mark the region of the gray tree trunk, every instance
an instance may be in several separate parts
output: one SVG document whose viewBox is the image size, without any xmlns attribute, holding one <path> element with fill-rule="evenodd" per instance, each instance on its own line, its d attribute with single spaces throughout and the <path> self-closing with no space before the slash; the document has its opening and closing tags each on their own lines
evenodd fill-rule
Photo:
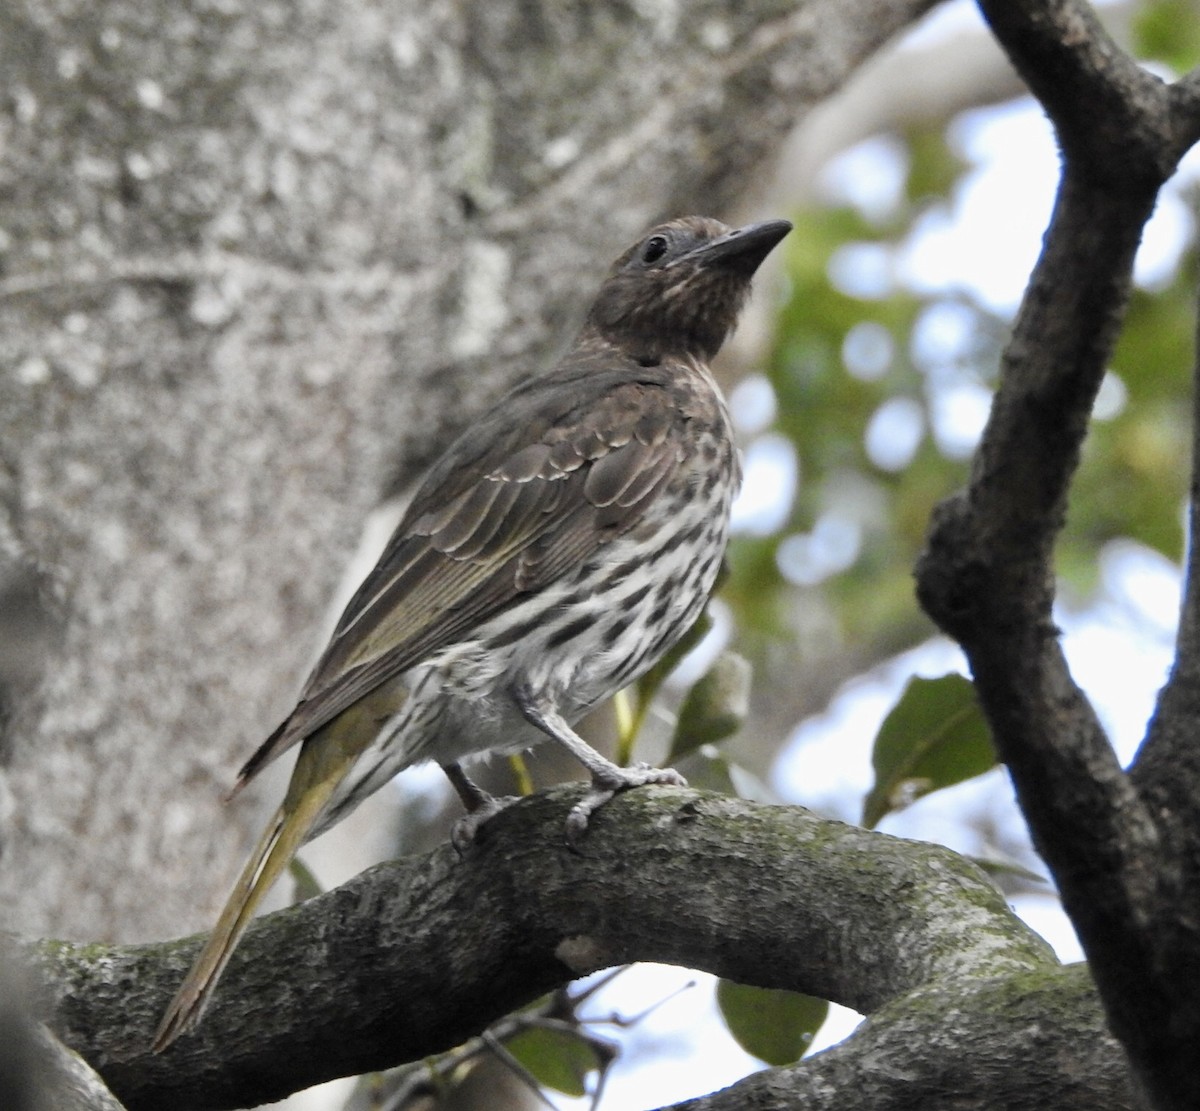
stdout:
<svg viewBox="0 0 1200 1111">
<path fill-rule="evenodd" d="M 661 4 L 396 2 L 391 4 L 108 3 L 93 7 L 56 1 L 0 9 L 0 69 L 6 80 L 0 226 L 0 554 L 4 561 L 0 776 L 0 926 L 65 937 L 131 940 L 165 936 L 205 923 L 259 823 L 270 792 L 254 790 L 234 808 L 221 805 L 235 768 L 287 709 L 322 634 L 332 592 L 366 517 L 388 491 L 404 484 L 470 414 L 552 357 L 615 251 L 655 218 L 692 209 L 722 216 L 760 172 L 790 125 L 930 0 Z"/>
</svg>

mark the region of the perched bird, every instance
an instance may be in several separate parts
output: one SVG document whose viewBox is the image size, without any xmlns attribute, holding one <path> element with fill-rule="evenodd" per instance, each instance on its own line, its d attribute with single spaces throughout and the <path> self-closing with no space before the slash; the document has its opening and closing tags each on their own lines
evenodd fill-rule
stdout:
<svg viewBox="0 0 1200 1111">
<path fill-rule="evenodd" d="M 578 837 L 593 812 L 618 791 L 649 783 L 683 783 L 677 772 L 642 766 L 619 768 L 591 748 L 571 727 L 591 708 L 640 676 L 688 630 L 708 599 L 726 547 L 730 505 L 741 476 L 727 411 L 707 365 L 732 330 L 758 265 L 792 227 L 779 219 L 733 230 L 710 218 L 686 217 L 656 227 L 616 260 L 567 356 L 550 372 L 517 387 L 453 444 L 427 474 L 379 562 L 351 600 L 292 712 L 242 768 L 235 791 L 289 747 L 301 745 L 288 790 L 231 893 L 217 925 L 162 1021 L 153 1048 L 161 1050 L 197 1021 L 257 905 L 301 844 L 333 825 L 403 768 L 429 758 L 441 763 L 469 811 L 452 837 L 461 851 L 500 804 L 468 780 L 458 762 L 476 753 L 516 753 L 550 737 L 574 754 L 591 775 L 591 789 L 568 816 L 568 838 Z"/>
</svg>

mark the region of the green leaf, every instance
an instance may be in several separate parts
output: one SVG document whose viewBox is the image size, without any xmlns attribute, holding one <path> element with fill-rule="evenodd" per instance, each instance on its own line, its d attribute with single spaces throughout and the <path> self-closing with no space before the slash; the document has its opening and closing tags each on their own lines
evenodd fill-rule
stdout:
<svg viewBox="0 0 1200 1111">
<path fill-rule="evenodd" d="M 1134 22 L 1134 38 L 1139 54 L 1167 62 L 1180 74 L 1186 74 L 1200 62 L 1200 28 L 1194 3 L 1190 0 L 1160 0 L 1142 6 Z"/>
<path fill-rule="evenodd" d="M 505 1047 L 543 1086 L 577 1098 L 586 1095 L 586 1076 L 601 1066 L 594 1050 L 585 1038 L 569 1031 L 539 1027 L 528 1027 L 506 1042 Z"/>
<path fill-rule="evenodd" d="M 967 168 L 966 162 L 953 151 L 947 141 L 945 127 L 939 124 L 910 127 L 907 132 L 909 164 L 905 193 L 911 201 L 921 201 L 948 196 Z"/>
<path fill-rule="evenodd" d="M 771 1065 L 779 1067 L 792 1064 L 801 1058 L 827 1015 L 828 1003 L 824 1000 L 794 992 L 750 986 L 723 979 L 718 982 L 716 997 L 727 1027 L 739 1045 L 749 1053 Z"/>
<path fill-rule="evenodd" d="M 748 713 L 751 667 L 745 658 L 733 651 L 724 651 L 705 675 L 692 686 L 685 698 L 679 712 L 667 762 L 672 763 L 704 745 L 717 743 L 736 732 Z"/>
<path fill-rule="evenodd" d="M 862 824 L 871 829 L 889 812 L 898 810 L 926 794 L 982 774 L 997 764 L 989 730 L 976 701 L 972 682 L 955 673 L 934 680 L 913 678 L 880 728 L 873 750 L 875 782 L 864 803 Z"/>
</svg>

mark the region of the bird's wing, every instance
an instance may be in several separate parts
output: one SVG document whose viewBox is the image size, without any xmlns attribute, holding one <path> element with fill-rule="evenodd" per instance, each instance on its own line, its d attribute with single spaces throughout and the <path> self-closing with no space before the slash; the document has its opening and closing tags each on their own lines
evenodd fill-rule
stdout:
<svg viewBox="0 0 1200 1111">
<path fill-rule="evenodd" d="M 579 389 L 565 389 L 561 373 L 522 388 L 522 408 L 532 416 L 519 435 L 503 425 L 505 405 L 449 451 L 424 481 L 380 561 L 350 601 L 295 710 L 242 769 L 239 786 L 280 753 L 314 732 L 375 688 L 457 640 L 500 611 L 585 561 L 604 543 L 627 530 L 643 516 L 683 460 L 683 431 L 689 420 L 706 416 L 676 384 L 665 384 L 651 371 L 606 368 L 577 376 Z"/>
</svg>

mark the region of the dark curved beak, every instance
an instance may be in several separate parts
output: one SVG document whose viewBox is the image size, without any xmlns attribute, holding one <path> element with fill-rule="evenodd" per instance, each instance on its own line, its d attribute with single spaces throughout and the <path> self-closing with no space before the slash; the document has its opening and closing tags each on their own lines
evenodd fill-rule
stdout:
<svg viewBox="0 0 1200 1111">
<path fill-rule="evenodd" d="M 793 226 L 789 221 L 780 219 L 754 223 L 731 231 L 699 247 L 678 259 L 676 264 L 688 260 L 697 261 L 706 266 L 717 266 L 747 275 L 753 274 L 772 249 L 791 231 Z"/>
</svg>

